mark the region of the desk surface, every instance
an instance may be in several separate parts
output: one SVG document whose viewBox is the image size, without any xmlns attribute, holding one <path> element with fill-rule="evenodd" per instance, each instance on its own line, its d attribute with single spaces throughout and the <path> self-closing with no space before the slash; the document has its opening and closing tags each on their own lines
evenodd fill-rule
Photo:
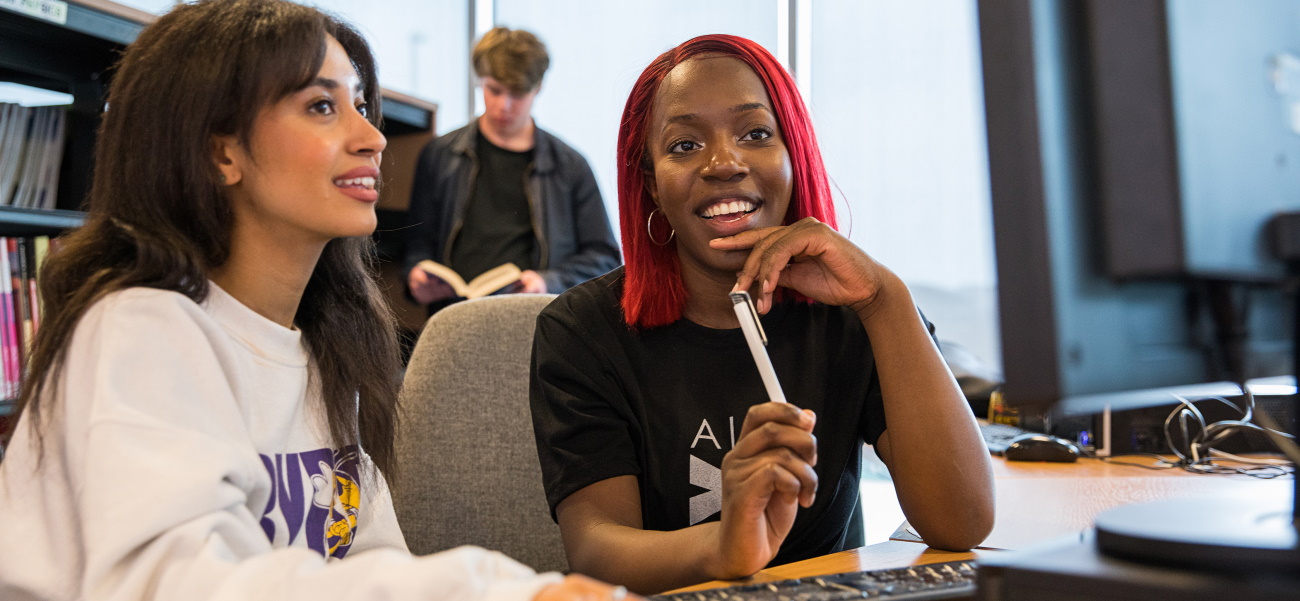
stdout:
<svg viewBox="0 0 1300 601">
<path fill-rule="evenodd" d="M 1153 470 L 1094 459 L 1081 459 L 1076 463 L 1040 463 L 1010 462 L 995 457 L 994 464 L 996 509 L 994 530 L 981 546 L 994 549 L 1019 549 L 1091 528 L 1096 515 L 1108 509 L 1127 504 L 1178 498 L 1213 496 L 1250 496 L 1284 494 L 1295 485 L 1289 477 L 1266 480 L 1244 475 L 1198 474 L 1178 469 Z M 1115 460 L 1154 466 L 1154 459 L 1135 456 Z"/>
<path fill-rule="evenodd" d="M 1076 463 L 1037 463 L 1011 462 L 995 457 L 996 516 L 995 527 L 981 549 L 966 553 L 939 551 L 909 540 L 896 540 L 766 569 L 741 582 L 764 582 L 819 575 L 980 558 L 1001 549 L 1018 549 L 1089 529 L 1097 513 L 1119 505 L 1165 499 L 1205 496 L 1249 496 L 1263 494 L 1288 494 L 1294 485 L 1290 478 L 1264 480 L 1242 475 L 1209 475 L 1189 473 L 1180 469 L 1152 470 L 1093 459 L 1082 459 Z M 731 586 L 740 582 L 715 581 L 681 589 L 674 592 Z M 1154 459 L 1127 456 L 1117 460 L 1154 466 Z"/>
</svg>

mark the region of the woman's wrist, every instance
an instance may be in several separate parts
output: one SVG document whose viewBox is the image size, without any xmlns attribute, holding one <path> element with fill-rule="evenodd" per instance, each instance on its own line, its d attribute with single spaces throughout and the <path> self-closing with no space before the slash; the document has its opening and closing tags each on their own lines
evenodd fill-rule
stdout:
<svg viewBox="0 0 1300 601">
<path fill-rule="evenodd" d="M 700 558 L 699 564 L 702 568 L 703 576 L 706 580 L 732 580 L 732 571 L 729 567 L 729 550 L 724 542 L 722 534 L 722 525 L 720 521 L 698 525 L 705 535 L 707 544 L 701 545 L 699 548 L 704 550 L 704 556 Z"/>
<path fill-rule="evenodd" d="M 899 306 L 912 307 L 910 291 L 897 275 L 887 270 L 883 270 L 885 276 L 879 279 L 879 284 L 870 296 L 849 305 L 862 322 L 865 327 L 870 330 L 877 317 L 882 314 L 888 313 Z"/>
<path fill-rule="evenodd" d="M 728 542 L 724 533 L 723 523 L 719 521 L 696 526 L 705 529 L 708 539 L 707 544 L 700 547 L 708 550 L 699 565 L 703 567 L 703 576 L 705 580 L 735 580 L 749 576 L 756 570 L 747 569 L 744 557 L 745 551 Z"/>
</svg>

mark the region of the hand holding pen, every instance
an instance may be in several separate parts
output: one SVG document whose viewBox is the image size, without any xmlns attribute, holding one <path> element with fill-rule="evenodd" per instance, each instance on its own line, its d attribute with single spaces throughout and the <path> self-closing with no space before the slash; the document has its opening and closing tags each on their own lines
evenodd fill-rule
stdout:
<svg viewBox="0 0 1300 601">
<path fill-rule="evenodd" d="M 818 478 L 814 468 L 817 457 L 816 440 L 812 433 L 817 418 L 813 412 L 795 407 L 787 402 L 765 348 L 766 336 L 748 293 L 734 289 L 730 294 L 735 311 L 770 400 L 752 407 L 746 416 L 737 443 L 724 459 L 722 467 L 723 510 L 716 543 L 726 552 L 718 554 L 734 563 L 725 570 L 730 573 L 750 574 L 766 565 L 773 558 L 791 527 L 799 507 L 810 507 L 815 500 Z"/>
<path fill-rule="evenodd" d="M 725 456 L 722 463 L 722 504 L 720 525 L 713 532 L 719 552 L 730 563 L 724 572 L 746 575 L 751 574 L 767 565 L 774 557 L 792 526 L 799 507 L 811 507 L 817 497 L 818 477 L 814 469 L 817 462 L 817 443 L 812 431 L 816 423 L 816 416 L 789 403 L 765 402 L 750 407 L 735 445 Z"/>
</svg>

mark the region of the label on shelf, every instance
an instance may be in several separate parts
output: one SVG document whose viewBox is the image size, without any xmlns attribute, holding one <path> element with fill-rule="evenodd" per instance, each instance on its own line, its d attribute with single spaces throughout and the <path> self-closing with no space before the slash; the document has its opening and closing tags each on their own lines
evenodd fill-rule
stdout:
<svg viewBox="0 0 1300 601">
<path fill-rule="evenodd" d="M 7 8 L 28 15 L 62 25 L 66 25 L 67 17 L 67 3 L 59 0 L 0 0 L 0 7 Z"/>
</svg>

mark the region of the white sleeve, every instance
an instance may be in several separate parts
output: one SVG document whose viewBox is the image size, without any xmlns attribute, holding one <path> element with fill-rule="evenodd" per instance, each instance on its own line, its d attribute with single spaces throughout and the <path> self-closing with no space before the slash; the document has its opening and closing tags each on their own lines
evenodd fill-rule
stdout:
<svg viewBox="0 0 1300 601">
<path fill-rule="evenodd" d="M 222 366 L 195 311 L 180 303 L 150 303 L 136 307 L 124 303 L 109 310 L 91 310 L 76 330 L 61 383 L 63 436 L 67 451 L 67 477 L 77 501 L 85 561 L 80 590 L 84 598 L 108 600 L 195 599 L 225 600 L 355 598 L 509 601 L 530 600 L 543 586 L 559 580 L 559 574 L 538 574 L 498 553 L 466 547 L 418 559 L 394 548 L 376 548 L 328 563 L 318 553 L 302 548 L 273 549 L 248 504 L 248 493 L 265 471 L 251 443 Z"/>
</svg>

